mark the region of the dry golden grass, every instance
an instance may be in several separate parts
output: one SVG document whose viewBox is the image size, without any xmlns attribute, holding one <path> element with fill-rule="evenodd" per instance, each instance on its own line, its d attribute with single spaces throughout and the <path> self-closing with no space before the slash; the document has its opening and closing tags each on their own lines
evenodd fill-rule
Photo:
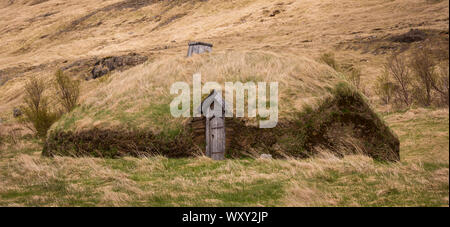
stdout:
<svg viewBox="0 0 450 227">
<path fill-rule="evenodd" d="M 423 0 L 377 0 L 373 1 L 341 0 L 334 2 L 322 0 L 291 1 L 249 0 L 236 2 L 213 0 L 205 2 L 177 1 L 171 3 L 164 1 L 138 9 L 109 10 L 108 6 L 122 1 L 116 0 L 99 1 L 89 0 L 70 2 L 55 0 L 51 0 L 32 5 L 29 1 L 16 1 L 12 4 L 3 0 L 0 7 L 0 70 L 16 66 L 25 67 L 43 64 L 45 69 L 27 72 L 23 75 L 37 74 L 49 77 L 64 60 L 71 61 L 92 56 L 114 55 L 126 52 L 135 51 L 161 58 L 168 55 L 184 56 L 186 49 L 186 43 L 190 40 L 200 40 L 215 43 L 214 51 L 234 50 L 253 51 L 267 51 L 318 58 L 321 53 L 331 51 L 340 43 L 373 36 L 382 37 L 388 34 L 401 34 L 412 28 L 448 30 L 448 1 L 433 3 Z M 339 61 L 360 65 L 362 69 L 362 84 L 370 84 L 379 72 L 385 56 L 342 49 L 335 52 Z M 22 100 L 20 94 L 25 78 L 11 80 L 8 86 L 0 86 L 0 113 L 6 119 L 10 110 Z M 271 16 L 276 9 L 282 13 Z M 170 21 L 177 15 L 186 15 Z M 80 21 L 75 27 L 73 21 Z M 20 10 L 20 14 L 15 13 Z"/>
<path fill-rule="evenodd" d="M 449 135 L 447 122 L 449 114 L 448 109 L 440 109 L 431 111 L 426 109 L 419 108 L 410 110 L 404 113 L 400 113 L 388 115 L 386 118 L 392 128 L 400 128 L 404 130 L 396 130 L 397 135 L 402 138 L 401 150 L 408 150 L 409 152 L 407 156 L 403 157 L 403 160 L 408 161 L 425 161 L 445 164 L 449 164 L 449 154 L 441 151 L 448 150 L 449 143 L 448 139 Z M 447 140 L 436 140 L 436 138 L 447 138 Z"/>
<path fill-rule="evenodd" d="M 448 29 L 448 24 L 438 20 L 448 18 L 448 2 L 432 3 L 421 0 L 379 0 L 373 1 L 341 0 L 334 2 L 323 0 L 289 1 L 250 0 L 235 2 L 216 0 L 201 2 L 177 1 L 180 3 L 169 3 L 165 1 L 135 10 L 130 9 L 105 11 L 97 13 L 78 24 L 75 30 L 70 30 L 53 39 L 48 38 L 67 28 L 72 21 L 120 1 L 116 0 L 101 1 L 89 0 L 70 2 L 51 0 L 37 5 L 30 6 L 21 1 L 16 1 L 12 4 L 1 9 L 3 34 L 2 39 L 2 53 L 12 58 L 2 58 L 1 64 L 10 63 L 14 64 L 18 63 L 11 54 L 28 45 L 31 50 L 23 54 L 22 61 L 35 63 L 62 58 L 78 58 L 82 56 L 97 54 L 110 54 L 121 51 L 140 50 L 150 50 L 167 45 L 176 50 L 162 50 L 172 54 L 184 49 L 187 40 L 207 40 L 216 43 L 219 50 L 224 50 L 229 48 L 250 50 L 266 48 L 288 50 L 293 53 L 306 49 L 326 49 L 339 42 L 355 36 L 351 32 L 357 32 L 361 36 L 384 33 L 384 30 L 372 30 L 378 28 L 384 28 L 399 32 L 410 29 L 407 23 L 425 28 Z M 184 16 L 161 27 L 161 24 L 177 14 L 187 14 Z M 279 9 L 281 13 L 270 18 L 270 13 Z M 20 7 L 22 12 L 19 17 L 16 12 Z M 312 40 L 312 43 L 304 43 L 303 40 Z M 100 25 L 94 26 L 98 21 L 103 21 Z M 43 34 L 49 37 L 40 38 Z M 50 15 L 45 13 L 55 13 Z"/>
<path fill-rule="evenodd" d="M 351 155 L 341 159 L 325 152 L 315 158 L 303 160 L 292 159 L 282 160 L 254 159 L 228 160 L 217 162 L 203 156 L 190 159 L 170 159 L 163 157 L 109 159 L 56 157 L 46 158 L 40 155 L 40 147 L 35 141 L 24 139 L 24 147 L 18 147 L 11 144 L 0 149 L 0 205 L 7 206 L 448 206 L 449 174 L 449 146 L 448 110 L 429 110 L 420 109 L 402 113 L 389 114 L 385 119 L 401 137 L 401 161 L 397 163 L 381 163 L 361 155 Z"/>
<path fill-rule="evenodd" d="M 340 79 L 336 72 L 327 66 L 300 56 L 280 55 L 268 52 L 243 52 L 229 51 L 195 56 L 191 58 L 179 57 L 170 57 L 146 63 L 121 73 L 115 73 L 103 82 L 99 82 L 96 88 L 81 96 L 82 106 L 62 118 L 59 122 L 55 124 L 52 130 L 85 130 L 94 127 L 110 128 L 126 126 L 149 129 L 157 133 L 163 130 L 172 129 L 180 126 L 184 119 L 171 117 L 169 110 L 169 105 L 174 96 L 169 93 L 172 84 L 179 81 L 186 82 L 192 85 L 192 74 L 201 73 L 203 83 L 210 81 L 218 82 L 221 86 L 230 81 L 252 81 L 279 82 L 279 105 L 280 117 L 286 117 L 286 113 L 294 111 L 300 111 L 305 104 L 312 104 L 317 100 L 329 94 L 329 89 L 333 87 Z"/>
<path fill-rule="evenodd" d="M 203 79 L 221 82 L 230 78 L 244 80 L 250 75 L 258 75 L 263 80 L 273 81 L 270 75 L 291 86 L 302 88 L 312 84 L 322 88 L 333 81 L 319 77 L 334 74 L 331 69 L 315 62 L 323 52 L 335 51 L 338 61 L 361 66 L 363 76 L 361 83 L 370 85 L 381 71 L 385 56 L 345 48 L 335 49 L 341 43 L 352 45 L 362 39 L 375 36 L 379 38 L 391 34 L 401 34 L 412 28 L 448 30 L 448 1 L 433 3 L 423 0 L 338 0 L 273 1 L 267 0 L 224 1 L 215 0 L 170 5 L 165 1 L 136 10 L 100 11 L 73 27 L 71 22 L 121 0 L 93 0 L 71 1 L 51 0 L 36 4 L 24 0 L 11 3 L 0 0 L 0 70 L 16 67 L 21 68 L 43 64 L 43 68 L 28 71 L 0 86 L 0 118 L 9 123 L 0 125 L 0 136 L 8 137 L 13 120 L 11 114 L 13 107 L 21 104 L 23 87 L 28 77 L 32 75 L 50 79 L 55 69 L 68 62 L 87 57 L 113 55 L 134 51 L 154 56 L 150 62 L 121 73 L 116 73 L 105 79 L 83 83 L 81 103 L 92 106 L 93 113 L 76 110 L 81 119 L 67 117 L 60 122 L 69 121 L 68 126 L 81 129 L 107 123 L 109 127 L 121 122 L 108 114 L 103 115 L 104 119 L 97 119 L 92 114 L 101 110 L 114 110 L 118 113 L 135 113 L 158 100 L 153 97 L 167 97 L 168 87 L 174 80 L 190 81 L 194 71 L 202 71 Z M 230 160 L 214 162 L 204 157 L 193 159 L 168 159 L 163 157 L 112 159 L 80 158 L 44 158 L 40 156 L 41 148 L 37 141 L 21 137 L 12 144 L 13 138 L 0 146 L 0 206 L 245 206 L 448 206 L 449 152 L 448 110 L 427 110 L 419 109 L 401 113 L 388 113 L 385 119 L 399 136 L 401 141 L 401 163 L 378 163 L 365 156 L 350 156 L 340 159 L 325 154 L 321 157 L 305 160 Z M 200 40 L 215 44 L 213 54 L 184 59 L 188 40 Z M 321 89 L 314 89 L 301 94 L 295 92 L 289 102 L 296 108 L 313 101 Z M 233 78 L 233 70 L 244 69 L 242 78 Z M 136 104 L 131 107 L 119 106 L 131 100 Z M 290 94 L 286 87 L 281 87 L 285 99 Z M 280 10 L 279 15 L 269 16 L 276 10 Z M 244 59 L 254 53 L 257 58 Z M 250 60 L 256 67 L 247 66 Z M 265 60 L 257 57 L 270 56 Z M 185 15 L 172 21 L 178 15 Z"/>
</svg>

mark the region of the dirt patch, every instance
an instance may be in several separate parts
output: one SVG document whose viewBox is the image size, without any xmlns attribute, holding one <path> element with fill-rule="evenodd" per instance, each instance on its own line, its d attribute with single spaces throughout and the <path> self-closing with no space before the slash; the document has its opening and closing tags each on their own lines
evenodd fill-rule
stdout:
<svg viewBox="0 0 450 227">
<path fill-rule="evenodd" d="M 173 16 L 172 16 L 165 20 L 159 23 L 156 27 L 151 30 L 154 31 L 171 23 L 174 21 L 183 17 L 188 14 L 186 13 L 180 13 L 182 14 L 177 14 Z"/>
<path fill-rule="evenodd" d="M 129 10 L 135 11 L 147 6 L 157 3 L 166 3 L 166 9 L 161 12 L 161 15 L 168 11 L 170 9 L 178 5 L 185 3 L 190 3 L 192 4 L 196 2 L 205 2 L 208 0 L 199 0 L 195 1 L 181 0 L 172 1 L 166 0 L 127 0 L 112 4 L 96 10 L 85 15 L 73 21 L 67 26 L 63 29 L 59 31 L 51 37 L 56 37 L 60 34 L 77 30 L 80 30 L 101 25 L 102 22 L 92 25 L 83 25 L 83 22 L 87 20 L 98 13 L 114 11 Z M 185 15 L 181 14 L 177 14 L 164 21 L 156 27 L 158 28 L 170 23 L 172 21 L 181 17 Z M 159 15 L 155 17 L 156 19 L 162 17 Z"/>
<path fill-rule="evenodd" d="M 448 31 L 436 30 L 412 29 L 407 32 L 400 34 L 393 34 L 381 35 L 377 34 L 364 37 L 355 32 L 355 38 L 351 40 L 339 43 L 337 46 L 338 49 L 342 49 L 359 51 L 363 54 L 370 53 L 375 55 L 384 54 L 388 54 L 394 52 L 403 52 L 426 43 L 434 44 L 431 46 L 439 46 L 439 48 L 448 48 L 448 39 L 449 41 Z"/>
<path fill-rule="evenodd" d="M 31 2 L 30 0 L 29 6 L 37 5 L 48 1 L 49 0 L 32 0 Z"/>
<path fill-rule="evenodd" d="M 422 30 L 416 29 L 412 29 L 406 33 L 399 35 L 392 36 L 391 39 L 393 42 L 408 43 L 416 42 L 425 40 L 428 36 L 428 34 Z"/>
<path fill-rule="evenodd" d="M 58 60 L 53 62 L 30 66 L 15 66 L 9 67 L 2 69 L 0 69 L 0 86 L 1 86 L 11 79 L 23 76 L 27 74 L 39 72 L 48 69 L 54 65 L 54 64 L 58 64 Z"/>
<path fill-rule="evenodd" d="M 59 11 L 55 11 L 53 12 L 48 12 L 26 20 L 27 22 L 31 23 L 41 20 L 43 20 L 51 16 L 55 15 L 59 13 Z"/>
<path fill-rule="evenodd" d="M 124 0 L 126 1 L 119 2 L 106 7 L 105 8 L 106 11 L 114 9 L 118 10 L 129 9 L 137 10 L 139 9 L 158 2 L 162 2 L 165 0 Z"/>
<path fill-rule="evenodd" d="M 64 33 L 88 28 L 92 26 L 87 25 L 82 27 L 82 23 L 90 18 L 95 15 L 102 12 L 109 12 L 115 10 L 123 10 L 130 9 L 134 11 L 152 4 L 163 1 L 165 0 L 126 0 L 124 1 L 112 4 L 96 10 L 85 15 L 73 21 L 67 26 L 63 29 L 59 31 L 51 37 L 56 37 L 61 34 Z M 93 25 L 97 26 L 101 25 L 101 22 L 97 23 L 99 24 Z"/>
</svg>

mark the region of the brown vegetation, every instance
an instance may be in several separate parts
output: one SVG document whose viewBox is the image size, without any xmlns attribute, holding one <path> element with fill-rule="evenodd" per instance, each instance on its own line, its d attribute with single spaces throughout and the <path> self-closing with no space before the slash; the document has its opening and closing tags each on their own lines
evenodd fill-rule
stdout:
<svg viewBox="0 0 450 227">
<path fill-rule="evenodd" d="M 385 65 L 385 69 L 389 75 L 393 76 L 396 85 L 393 89 L 397 95 L 397 99 L 402 101 L 406 106 L 410 106 L 411 80 L 410 70 L 408 67 L 406 61 L 402 57 L 397 54 L 395 54 L 390 57 Z M 387 84 L 383 86 L 391 86 Z"/>
<path fill-rule="evenodd" d="M 55 74 L 55 79 L 54 86 L 56 90 L 56 99 L 63 108 L 63 110 L 59 110 L 55 102 L 51 102 L 47 96 L 46 91 L 49 88 L 43 80 L 36 77 L 32 77 L 25 86 L 25 92 L 24 101 L 25 105 L 21 108 L 24 116 L 21 118 L 21 122 L 25 123 L 29 128 L 35 132 L 35 135 L 45 140 L 47 132 L 55 121 L 56 123 L 63 113 L 67 113 L 71 111 L 76 107 L 79 97 L 79 82 L 71 79 L 66 75 L 64 75 L 62 71 L 58 70 Z"/>
<path fill-rule="evenodd" d="M 77 106 L 80 93 L 80 85 L 78 81 L 74 80 L 73 80 L 62 72 L 61 70 L 57 70 L 55 74 L 55 86 L 57 93 L 57 97 L 59 101 L 63 107 L 66 113 L 71 111 Z"/>
<path fill-rule="evenodd" d="M 396 87 L 395 84 L 391 81 L 389 72 L 385 71 L 379 76 L 378 76 L 374 86 L 374 90 L 376 95 L 381 99 L 383 105 L 384 104 L 389 104 L 393 98 L 395 91 Z"/>
<path fill-rule="evenodd" d="M 148 131 L 132 131 L 114 130 L 94 128 L 90 130 L 78 132 L 53 132 L 48 135 L 42 154 L 45 156 L 54 156 L 87 157 L 91 157 L 114 158 L 126 156 L 142 157 L 146 157 L 158 155 L 164 155 L 165 157 L 176 158 L 194 156 L 193 146 L 188 136 L 182 134 L 170 139 L 162 138 Z"/>
<path fill-rule="evenodd" d="M 385 73 L 379 76 L 374 88 L 376 92 L 384 102 L 386 104 L 392 101 L 397 107 L 408 107 L 413 104 L 426 107 L 433 106 L 441 107 L 442 106 L 448 107 L 449 103 L 449 89 L 448 82 L 449 80 L 447 62 L 448 64 L 448 57 L 443 61 L 439 62 L 437 57 L 433 53 L 432 49 L 428 46 L 424 46 L 413 50 L 409 60 L 407 55 L 395 53 L 386 60 L 385 67 Z"/>
<path fill-rule="evenodd" d="M 47 132 L 51 125 L 59 119 L 60 113 L 54 112 L 51 109 L 48 98 L 44 96 L 44 91 L 47 89 L 44 81 L 40 79 L 33 77 L 25 86 L 25 93 L 24 102 L 26 106 L 22 107 L 24 115 L 23 122 L 30 124 L 31 128 L 39 138 L 45 138 Z"/>
<path fill-rule="evenodd" d="M 57 0 L 17 0 L 0 2 L 0 171 L 0 206 L 275 206 L 282 205 L 305 206 L 448 206 L 448 109 L 433 109 L 448 106 L 448 0 L 423 0 L 341 0 L 334 2 L 327 0 L 254 0 L 242 1 L 202 0 L 196 1 L 96 0 L 63 1 Z M 297 135 L 296 141 L 253 131 L 253 122 L 245 120 L 237 129 L 242 131 L 241 149 L 250 153 L 267 145 L 275 152 L 282 149 L 275 144 L 294 150 L 296 143 L 309 140 L 314 150 L 330 151 L 325 145 L 343 148 L 311 159 L 264 160 L 260 159 L 244 159 L 215 162 L 207 158 L 169 159 L 164 157 L 105 159 L 101 158 L 41 157 L 42 146 L 23 131 L 14 130 L 20 127 L 12 116 L 13 108 L 22 105 L 24 87 L 32 76 L 49 81 L 55 70 L 67 63 L 81 64 L 66 71 L 67 75 L 79 78 L 89 77 L 95 63 L 106 56 L 119 56 L 137 51 L 152 58 L 150 63 L 122 72 L 114 72 L 100 80 L 83 81 L 80 88 L 80 106 L 62 117 L 53 127 L 48 144 L 63 154 L 77 156 L 68 151 L 79 151 L 82 155 L 117 157 L 128 151 L 140 157 L 139 151 L 159 152 L 144 140 L 153 141 L 158 134 L 158 146 L 171 149 L 172 144 L 163 142 L 168 137 L 165 130 L 180 124 L 166 110 L 168 86 L 175 81 L 188 81 L 194 72 L 201 71 L 205 81 L 279 81 L 281 109 L 283 118 L 291 121 L 286 131 Z M 354 100 L 353 95 L 338 99 L 329 96 L 328 90 L 335 86 L 336 78 L 344 78 L 364 92 L 365 85 L 376 84 L 376 89 L 365 92 L 371 105 L 378 95 L 387 106 L 375 106 L 376 113 L 380 113 L 399 137 L 401 162 L 382 164 L 364 155 L 351 155 L 341 158 L 343 152 L 360 153 L 374 144 L 384 144 L 371 150 L 380 152 L 394 143 L 392 150 L 396 150 L 395 137 L 385 131 L 386 139 L 369 130 L 380 116 L 374 116 L 372 109 L 365 110 L 357 105 L 340 105 L 336 103 Z M 412 68 L 412 51 L 430 44 L 434 65 L 430 82 L 431 108 L 415 108 L 427 104 L 427 88 L 417 71 L 423 66 Z M 399 69 L 406 65 L 409 81 L 403 90 L 391 71 L 382 66 L 391 52 L 399 52 L 404 57 Z M 209 58 L 184 58 L 187 43 L 193 39 L 214 43 L 214 52 Z M 312 60 L 324 52 L 334 53 L 327 57 L 332 68 L 340 69 L 339 73 Z M 298 113 L 307 104 L 313 105 L 302 117 L 289 118 L 289 113 Z M 391 113 L 390 104 L 397 108 L 411 108 L 405 111 Z M 213 55 L 238 50 L 248 54 Z M 318 134 L 300 138 L 305 129 Z M 57 108 L 59 104 L 48 101 L 49 106 Z M 48 88 L 46 98 L 55 92 Z M 409 104 L 404 103 L 407 91 Z M 263 56 L 254 52 L 271 53 Z"/>
<path fill-rule="evenodd" d="M 430 49 L 426 48 L 420 48 L 413 52 L 413 55 L 411 61 L 411 68 L 413 72 L 416 77 L 418 84 L 415 91 L 415 95 L 417 100 L 422 104 L 426 106 L 430 106 L 432 101 L 432 94 L 433 84 L 435 80 L 435 75 L 434 68 L 435 64 Z"/>
</svg>

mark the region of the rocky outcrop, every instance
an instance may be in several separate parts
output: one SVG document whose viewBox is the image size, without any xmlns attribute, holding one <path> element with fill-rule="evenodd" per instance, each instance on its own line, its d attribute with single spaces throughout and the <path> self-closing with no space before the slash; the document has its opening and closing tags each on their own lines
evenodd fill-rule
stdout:
<svg viewBox="0 0 450 227">
<path fill-rule="evenodd" d="M 22 112 L 21 109 L 17 108 L 14 108 L 13 111 L 13 116 L 16 118 L 22 116 Z"/>
<path fill-rule="evenodd" d="M 149 57 L 135 53 L 129 53 L 131 54 L 116 56 L 110 56 L 102 58 L 96 57 L 76 60 L 60 68 L 69 75 L 74 76 L 78 76 L 87 80 L 95 79 L 105 75 L 113 71 L 117 70 L 122 71 L 143 63 L 148 60 Z"/>
<path fill-rule="evenodd" d="M 92 70 L 91 71 L 91 75 L 88 79 L 95 79 L 107 74 L 112 71 L 117 70 L 122 70 L 144 63 L 149 58 L 135 53 L 131 53 L 131 54 L 120 56 L 113 56 L 104 58 L 96 62 Z"/>
</svg>

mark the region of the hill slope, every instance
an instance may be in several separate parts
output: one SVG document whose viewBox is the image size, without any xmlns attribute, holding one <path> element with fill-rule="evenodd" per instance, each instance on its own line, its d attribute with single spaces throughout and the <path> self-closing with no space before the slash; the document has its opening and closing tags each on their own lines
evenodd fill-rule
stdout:
<svg viewBox="0 0 450 227">
<path fill-rule="evenodd" d="M 145 107 L 156 109 L 156 105 L 168 105 L 170 96 L 148 95 L 167 101 L 158 104 L 150 99 L 140 99 L 128 93 L 146 86 L 163 93 L 170 87 L 163 82 L 172 81 L 176 78 L 185 79 L 199 68 L 190 68 L 191 62 L 184 62 L 178 58 L 185 54 L 186 44 L 189 40 L 200 40 L 214 43 L 218 65 L 213 65 L 206 72 L 208 80 L 217 81 L 230 70 L 240 71 L 229 74 L 231 80 L 242 79 L 247 80 L 250 74 L 260 75 L 262 81 L 283 80 L 281 112 L 300 112 L 304 105 L 299 105 L 304 101 L 327 96 L 328 92 L 339 78 L 331 76 L 334 72 L 325 73 L 315 69 L 308 69 L 305 65 L 315 65 L 312 60 L 325 51 L 334 50 L 353 57 L 349 64 L 363 64 L 357 60 L 366 62 L 365 73 L 376 67 L 380 48 L 391 51 L 411 44 L 397 44 L 395 36 L 417 27 L 434 31 L 428 34 L 445 40 L 445 30 L 448 41 L 448 1 L 374 1 L 366 2 L 343 0 L 338 3 L 326 1 L 220 1 L 216 0 L 202 1 L 163 1 L 125 0 L 121 1 L 82 1 L 75 3 L 52 1 L 8 1 L 1 4 L 3 26 L 0 50 L 2 50 L 1 70 L 4 84 L 0 88 L 0 109 L 7 120 L 12 118 L 7 113 L 20 104 L 23 85 L 27 75 L 39 75 L 47 79 L 56 68 L 75 69 L 72 75 L 80 78 L 91 70 L 98 58 L 135 52 L 150 59 L 152 66 L 131 70 L 121 74 L 115 73 L 109 85 L 91 81 L 82 84 L 82 107 L 68 117 L 70 123 L 63 119 L 63 130 L 74 130 L 80 127 L 73 124 L 77 121 L 90 128 L 108 124 L 137 128 L 135 124 L 142 126 L 142 118 Z M 146 122 L 153 127 L 145 130 L 180 130 L 180 125 L 174 128 L 167 125 L 157 125 L 157 121 Z M 114 98 L 107 110 L 100 107 L 108 98 L 92 102 L 93 97 L 101 97 L 102 89 L 105 97 Z M 257 56 L 262 50 L 271 54 L 248 61 L 248 57 L 235 61 L 236 55 Z M 260 61 L 267 58 L 291 58 L 298 62 L 279 60 L 265 63 Z M 170 80 L 142 82 L 145 78 L 156 79 L 159 75 Z M 170 71 L 178 67 L 184 67 L 182 73 Z M 255 69 L 247 67 L 239 63 L 258 65 Z M 19 18 L 13 13 L 18 10 L 24 11 Z M 119 97 L 134 97 L 133 100 L 123 100 Z M 412 17 L 411 11 L 422 12 Z M 231 69 L 218 70 L 220 65 Z M 86 111 L 91 114 L 82 114 L 79 110 Z M 136 112 L 142 116 L 136 120 Z M 193 62 L 201 67 L 204 63 Z M 235 57 L 229 57 L 229 53 L 234 53 Z M 132 89 L 133 84 L 141 86 Z M 267 71 L 257 71 L 265 67 Z M 286 65 L 281 68 L 275 64 Z M 161 72 L 158 65 L 165 69 Z M 302 56 L 297 59 L 292 56 Z M 145 91 L 140 91 L 145 97 Z"/>
<path fill-rule="evenodd" d="M 185 55 L 188 40 L 199 40 L 213 43 L 215 51 L 233 50 L 258 51 L 272 51 L 278 53 L 302 54 L 315 58 L 322 52 L 336 51 L 338 58 L 351 64 L 360 65 L 363 71 L 363 83 L 370 83 L 376 74 L 380 73 L 380 65 L 385 57 L 372 54 L 377 53 L 380 48 L 388 46 L 387 53 L 399 45 L 392 42 L 381 42 L 392 36 L 402 34 L 413 28 L 430 29 L 446 32 L 448 44 L 448 1 L 410 0 L 389 1 L 385 0 L 361 1 L 350 0 L 328 1 L 322 0 L 292 1 L 249 0 L 243 1 L 221 1 L 217 0 L 199 1 L 108 0 L 104 1 L 87 0 L 72 2 L 54 0 L 16 1 L 2 0 L 0 4 L 0 83 L 15 78 L 8 86 L 0 86 L 0 111 L 3 113 L 12 111 L 13 106 L 20 104 L 23 82 L 20 76 L 39 75 L 48 76 L 58 68 L 96 57 L 102 57 L 136 52 L 156 59 L 167 55 Z M 93 66 L 89 63 L 84 67 L 88 68 Z M 9 118 L 5 113 L 2 118 Z"/>
<path fill-rule="evenodd" d="M 393 113 L 374 106 L 376 97 L 371 87 L 376 76 L 381 73 L 385 58 L 394 51 L 403 51 L 429 43 L 439 50 L 448 50 L 448 1 L 436 0 L 303 0 L 228 0 L 86 0 L 74 1 L 52 0 L 0 0 L 0 178 L 0 204 L 7 206 L 193 206 L 412 206 L 448 206 L 449 150 L 448 110 L 415 109 Z M 59 157 L 50 158 L 42 156 L 43 145 L 12 116 L 13 108 L 22 104 L 24 83 L 33 75 L 50 82 L 57 68 L 82 81 L 81 106 L 65 116 L 51 128 L 44 154 L 78 155 L 72 151 L 92 151 L 89 141 L 101 141 L 95 145 L 110 152 L 89 154 L 96 156 L 118 156 L 121 150 L 135 151 L 134 144 L 126 140 L 114 149 L 106 146 L 117 145 L 114 140 L 104 140 L 105 133 L 90 134 L 85 132 L 112 132 L 112 139 L 141 136 L 139 141 L 152 142 L 141 138 L 157 139 L 159 151 L 184 144 L 173 138 L 187 128 L 188 122 L 167 117 L 168 87 L 175 80 L 189 81 L 193 73 L 200 70 L 205 80 L 281 80 L 281 117 L 285 127 L 274 133 L 255 133 L 251 127 L 238 127 L 242 135 L 251 132 L 252 137 L 242 138 L 242 144 L 264 149 L 276 139 L 282 146 L 273 146 L 271 151 L 314 145 L 331 145 L 335 155 L 324 155 L 308 159 L 269 160 L 257 159 L 231 159 L 218 163 L 202 157 L 169 159 L 164 157 L 107 159 Z M 369 100 L 345 86 L 339 86 L 343 76 L 317 59 L 324 52 L 334 52 L 338 61 L 344 65 L 362 68 L 362 82 Z M 84 81 L 98 61 L 135 55 L 137 59 L 149 59 L 136 67 L 134 63 L 95 80 Z M 361 147 L 369 148 L 374 145 L 385 145 L 368 150 L 383 151 L 388 145 L 397 160 L 400 147 L 400 162 L 381 163 L 365 156 L 351 154 L 341 158 L 335 158 L 350 148 Z M 187 42 L 193 40 L 214 43 L 214 53 L 186 59 Z M 411 42 L 408 35 L 409 29 L 420 29 L 425 35 Z M 367 119 L 356 128 L 349 119 Z M 364 126 L 370 123 L 375 132 L 367 135 Z M 309 130 L 317 132 L 313 137 L 301 137 Z M 316 146 L 317 150 L 331 150 L 325 146 Z M 345 105 L 348 97 L 356 105 Z M 333 117 L 344 117 L 333 125 Z M 142 129 L 145 134 L 131 134 Z M 115 134 L 126 130 L 129 134 Z"/>
</svg>

